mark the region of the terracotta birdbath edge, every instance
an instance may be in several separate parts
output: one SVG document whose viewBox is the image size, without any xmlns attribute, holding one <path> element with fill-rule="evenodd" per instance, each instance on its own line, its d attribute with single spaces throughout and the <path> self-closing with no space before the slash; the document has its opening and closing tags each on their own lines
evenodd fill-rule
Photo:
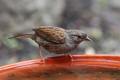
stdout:
<svg viewBox="0 0 120 80">
<path fill-rule="evenodd" d="M 53 71 L 51 72 L 56 71 L 62 67 L 62 69 L 68 68 L 67 69 L 67 70 L 74 69 L 72 68 L 80 69 L 80 68 L 84 70 L 84 68 L 90 70 L 109 70 L 120 71 L 120 56 L 114 55 L 116 56 L 112 55 L 104 55 L 100 54 L 102 55 L 65 55 L 53 57 L 49 57 L 43 60 L 44 59 L 37 59 L 24 61 L 16 63 L 3 66 L 0 67 L 0 80 L 16 80 L 14 79 L 21 80 L 46 80 L 42 77 L 38 77 L 38 74 L 40 74 L 44 73 L 48 75 L 48 74 L 49 73 L 43 72 L 47 70 L 50 74 L 51 69 Z M 31 79 L 28 78 L 32 77 L 31 78 Z M 58 80 L 63 80 L 61 79 L 60 79 Z M 17 79 L 18 78 L 20 79 Z M 42 78 L 44 79 L 41 79 Z"/>
</svg>

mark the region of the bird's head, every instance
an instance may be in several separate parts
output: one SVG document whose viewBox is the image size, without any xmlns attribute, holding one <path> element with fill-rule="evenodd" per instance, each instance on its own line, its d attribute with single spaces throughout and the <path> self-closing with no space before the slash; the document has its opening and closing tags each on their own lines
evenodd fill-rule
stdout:
<svg viewBox="0 0 120 80">
<path fill-rule="evenodd" d="M 85 33 L 79 30 L 72 30 L 69 32 L 71 37 L 72 37 L 72 39 L 75 43 L 79 43 L 83 41 L 91 41 L 91 40 L 88 35 L 88 34 Z"/>
</svg>

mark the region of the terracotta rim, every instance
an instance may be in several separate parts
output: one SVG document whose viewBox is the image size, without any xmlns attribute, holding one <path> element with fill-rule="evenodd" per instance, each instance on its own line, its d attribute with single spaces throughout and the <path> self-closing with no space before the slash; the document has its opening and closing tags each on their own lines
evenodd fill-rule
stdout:
<svg viewBox="0 0 120 80">
<path fill-rule="evenodd" d="M 60 64 L 58 65 L 65 64 L 70 64 L 74 66 L 75 65 L 79 65 L 77 66 L 81 65 L 95 67 L 109 68 L 110 69 L 120 70 L 120 56 L 106 55 L 62 55 L 64 56 L 50 57 L 44 60 L 40 59 L 39 59 L 24 61 L 12 64 L 0 67 L 0 72 L 8 71 L 10 70 L 19 68 L 19 69 L 30 67 L 36 67 L 36 66 L 38 67 L 43 64 L 47 65 L 50 64 Z"/>
</svg>

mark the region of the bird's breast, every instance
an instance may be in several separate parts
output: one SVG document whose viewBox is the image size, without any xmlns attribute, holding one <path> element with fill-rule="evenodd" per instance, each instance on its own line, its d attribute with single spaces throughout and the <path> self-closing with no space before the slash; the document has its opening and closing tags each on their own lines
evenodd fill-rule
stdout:
<svg viewBox="0 0 120 80">
<path fill-rule="evenodd" d="M 75 49 L 77 46 L 73 45 L 70 46 L 65 44 L 46 44 L 48 45 L 44 45 L 43 47 L 50 52 L 57 53 L 55 54 L 60 54 L 70 52 L 70 51 Z"/>
</svg>

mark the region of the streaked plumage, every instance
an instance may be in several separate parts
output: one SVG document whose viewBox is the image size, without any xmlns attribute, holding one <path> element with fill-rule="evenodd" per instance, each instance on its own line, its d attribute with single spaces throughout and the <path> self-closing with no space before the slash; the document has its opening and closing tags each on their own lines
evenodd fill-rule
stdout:
<svg viewBox="0 0 120 80">
<path fill-rule="evenodd" d="M 35 34 L 22 34 L 16 35 L 13 37 L 18 38 L 29 38 L 33 39 L 36 43 L 38 43 L 39 46 L 42 47 L 48 51 L 53 53 L 60 54 L 64 54 L 71 51 L 72 50 L 73 50 L 78 47 L 78 45 L 83 41 L 87 41 L 85 40 L 89 41 L 91 39 L 89 39 L 87 34 L 82 32 L 83 31 L 77 30 L 66 30 L 62 28 L 58 27 L 48 26 L 40 26 L 39 28 L 33 29 L 34 33 Z"/>
</svg>

